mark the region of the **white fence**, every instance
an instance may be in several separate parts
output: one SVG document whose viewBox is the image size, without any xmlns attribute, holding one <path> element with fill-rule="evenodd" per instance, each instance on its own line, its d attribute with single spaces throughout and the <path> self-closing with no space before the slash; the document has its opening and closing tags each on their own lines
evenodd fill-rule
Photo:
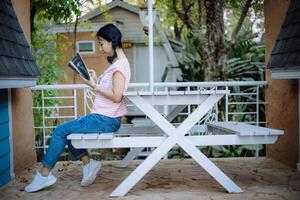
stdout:
<svg viewBox="0 0 300 200">
<path fill-rule="evenodd" d="M 50 137 L 52 132 L 56 125 L 66 121 L 74 119 L 81 115 L 85 115 L 89 113 L 92 102 L 92 96 L 88 86 L 81 84 L 74 84 L 70 85 L 41 85 L 31 88 L 34 95 L 34 104 L 33 108 L 35 125 L 35 130 L 37 139 L 35 149 L 43 149 L 44 154 L 48 147 L 47 142 Z M 165 83 L 154 83 L 154 91 L 187 90 L 212 90 L 225 89 L 230 90 L 230 94 L 226 95 L 220 103 L 215 106 L 214 110 L 198 123 L 202 123 L 207 120 L 230 121 L 241 121 L 257 125 L 264 126 L 267 122 L 259 118 L 264 115 L 264 104 L 267 104 L 262 100 L 263 90 L 267 83 L 264 81 L 231 81 L 229 82 L 187 82 Z M 128 91 L 149 91 L 150 86 L 149 83 L 130 83 Z M 132 117 L 143 116 L 141 112 L 131 104 L 127 103 L 128 114 L 127 118 Z M 186 108 L 180 115 L 183 117 L 190 114 L 193 109 L 193 105 Z M 168 113 L 169 107 L 167 106 L 157 108 L 163 115 Z"/>
</svg>

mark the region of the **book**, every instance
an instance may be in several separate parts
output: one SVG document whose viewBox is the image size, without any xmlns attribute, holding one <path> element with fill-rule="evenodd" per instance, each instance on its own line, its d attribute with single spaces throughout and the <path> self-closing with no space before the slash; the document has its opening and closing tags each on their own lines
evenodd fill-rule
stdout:
<svg viewBox="0 0 300 200">
<path fill-rule="evenodd" d="M 90 78 L 88 70 L 82 58 L 79 53 L 75 53 L 77 54 L 72 58 L 73 59 L 69 61 L 68 66 L 76 73 L 80 75 L 84 78 L 88 80 L 90 80 Z"/>
</svg>

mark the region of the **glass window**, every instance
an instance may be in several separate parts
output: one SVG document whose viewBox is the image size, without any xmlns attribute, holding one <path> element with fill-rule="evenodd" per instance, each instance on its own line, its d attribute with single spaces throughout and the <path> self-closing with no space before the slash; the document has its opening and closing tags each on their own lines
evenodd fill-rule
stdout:
<svg viewBox="0 0 300 200">
<path fill-rule="evenodd" d="M 95 41 L 78 41 L 77 44 L 77 52 L 84 54 L 91 54 L 95 53 Z"/>
</svg>

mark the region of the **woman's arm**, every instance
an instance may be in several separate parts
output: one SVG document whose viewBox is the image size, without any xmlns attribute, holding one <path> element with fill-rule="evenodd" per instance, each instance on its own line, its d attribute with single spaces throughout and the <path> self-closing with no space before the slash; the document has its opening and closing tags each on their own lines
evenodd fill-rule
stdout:
<svg viewBox="0 0 300 200">
<path fill-rule="evenodd" d="M 104 96 L 117 103 L 121 101 L 123 97 L 123 94 L 125 86 L 125 78 L 121 72 L 120 71 L 116 71 L 113 75 L 113 88 L 112 90 L 104 89 L 99 85 L 95 84 L 94 90 L 97 92 L 101 93 Z"/>
<path fill-rule="evenodd" d="M 96 84 L 96 83 L 93 79 L 87 80 L 82 77 L 86 84 L 93 88 L 95 91 L 100 93 L 104 96 L 113 101 L 117 103 L 121 101 L 123 97 L 123 94 L 125 86 L 125 78 L 121 72 L 120 71 L 116 71 L 113 75 L 113 89 L 111 90 L 105 89 L 100 86 L 101 85 Z"/>
</svg>

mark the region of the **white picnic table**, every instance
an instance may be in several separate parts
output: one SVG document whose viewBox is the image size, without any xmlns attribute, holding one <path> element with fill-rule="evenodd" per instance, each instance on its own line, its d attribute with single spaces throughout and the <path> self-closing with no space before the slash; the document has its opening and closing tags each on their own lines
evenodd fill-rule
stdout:
<svg viewBox="0 0 300 200">
<path fill-rule="evenodd" d="M 72 134 L 67 137 L 72 141 L 72 145 L 77 148 L 133 148 L 119 165 L 125 167 L 146 147 L 156 147 L 146 159 L 109 195 L 112 197 L 118 197 L 126 195 L 130 189 L 136 185 L 159 161 L 165 155 L 177 144 L 188 154 L 221 185 L 230 193 L 239 193 L 243 190 L 235 184 L 230 178 L 197 148 L 197 146 L 224 145 L 259 144 L 273 144 L 277 139 L 278 135 L 283 134 L 283 131 L 234 122 L 211 122 L 206 125 L 199 125 L 197 124 L 213 107 L 224 96 L 230 92 L 227 90 L 198 90 L 194 91 L 159 91 L 149 92 L 137 91 L 124 93 L 124 96 L 145 114 L 152 121 L 154 125 L 147 125 L 136 127 L 132 125 L 122 125 L 118 132 L 113 134 L 100 134 L 96 133 L 86 134 Z M 172 124 L 171 121 L 188 105 L 199 105 L 182 123 Z M 166 117 L 162 116 L 155 108 L 156 105 L 165 106 L 163 105 L 175 106 Z M 188 133 L 195 132 L 204 131 L 211 133 L 207 135 L 198 135 L 192 136 Z"/>
</svg>

